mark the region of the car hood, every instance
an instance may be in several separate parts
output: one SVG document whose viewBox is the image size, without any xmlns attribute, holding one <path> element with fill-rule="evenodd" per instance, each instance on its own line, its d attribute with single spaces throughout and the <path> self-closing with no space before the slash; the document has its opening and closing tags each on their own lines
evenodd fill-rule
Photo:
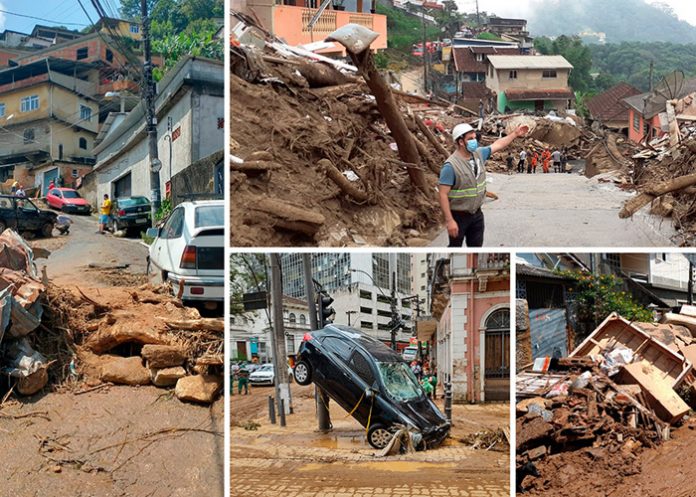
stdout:
<svg viewBox="0 0 696 497">
<path fill-rule="evenodd" d="M 424 396 L 422 398 L 410 401 L 396 403 L 400 408 L 400 410 L 412 420 L 417 427 L 423 431 L 428 431 L 437 427 L 448 421 L 434 403 Z"/>
</svg>

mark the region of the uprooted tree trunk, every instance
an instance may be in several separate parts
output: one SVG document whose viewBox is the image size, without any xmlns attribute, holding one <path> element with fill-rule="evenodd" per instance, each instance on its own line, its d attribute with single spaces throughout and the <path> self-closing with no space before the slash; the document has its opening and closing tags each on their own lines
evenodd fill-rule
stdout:
<svg viewBox="0 0 696 497">
<path fill-rule="evenodd" d="M 420 165 L 421 159 L 413 137 L 405 122 L 390 88 L 375 66 L 371 50 L 369 48 L 358 54 L 349 53 L 354 63 L 359 69 L 372 93 L 375 97 L 377 106 L 381 114 L 390 130 L 398 148 L 399 156 L 403 162 Z M 410 166 L 406 168 L 412 185 L 427 194 L 429 193 L 422 169 L 417 166 Z"/>
<path fill-rule="evenodd" d="M 368 194 L 355 186 L 327 159 L 321 159 L 318 163 L 319 167 L 324 173 L 330 179 L 338 186 L 341 191 L 353 199 L 358 202 L 365 202 L 368 198 Z"/>
<path fill-rule="evenodd" d="M 631 216 L 643 207 L 648 204 L 656 198 L 666 194 L 682 190 L 696 185 L 696 174 L 691 174 L 659 183 L 626 202 L 619 214 L 619 218 L 626 218 Z"/>
</svg>

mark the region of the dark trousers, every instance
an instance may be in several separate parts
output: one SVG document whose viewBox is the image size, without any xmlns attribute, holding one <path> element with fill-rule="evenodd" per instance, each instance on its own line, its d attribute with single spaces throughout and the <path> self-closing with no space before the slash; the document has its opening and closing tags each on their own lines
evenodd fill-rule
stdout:
<svg viewBox="0 0 696 497">
<path fill-rule="evenodd" d="M 554 168 L 554 172 L 558 172 L 558 173 L 562 172 L 561 167 L 561 163 L 559 162 L 554 162 L 553 164 Z"/>
<path fill-rule="evenodd" d="M 449 243 L 448 247 L 462 247 L 465 241 L 467 247 L 482 247 L 484 236 L 484 216 L 480 208 L 476 213 L 472 214 L 464 212 L 459 212 L 453 211 L 452 216 L 458 226 L 458 234 L 456 238 L 449 236 Z"/>
<path fill-rule="evenodd" d="M 518 163 L 517 170 L 518 173 L 524 173 L 525 163 L 525 161 L 524 160 L 520 160 Z"/>
</svg>

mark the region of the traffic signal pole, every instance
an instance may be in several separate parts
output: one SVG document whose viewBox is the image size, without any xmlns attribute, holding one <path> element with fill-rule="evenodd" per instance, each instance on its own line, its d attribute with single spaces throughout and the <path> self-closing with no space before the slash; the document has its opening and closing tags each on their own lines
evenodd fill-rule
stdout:
<svg viewBox="0 0 696 497">
<path fill-rule="evenodd" d="M 310 327 L 312 331 L 319 329 L 318 325 L 316 299 L 311 269 L 311 263 L 310 254 L 303 254 L 302 257 L 303 262 L 305 286 L 309 312 Z M 329 399 L 323 390 L 315 385 L 315 408 L 319 432 L 328 433 L 332 428 L 329 409 Z"/>
</svg>

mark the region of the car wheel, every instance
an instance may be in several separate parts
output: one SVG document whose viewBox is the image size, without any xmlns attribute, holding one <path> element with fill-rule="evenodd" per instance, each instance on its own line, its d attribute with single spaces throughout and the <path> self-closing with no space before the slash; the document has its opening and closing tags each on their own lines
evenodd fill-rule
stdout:
<svg viewBox="0 0 696 497">
<path fill-rule="evenodd" d="M 296 365 L 293 371 L 295 380 L 299 385 L 305 386 L 311 384 L 311 368 L 308 363 L 304 361 L 299 361 Z"/>
<path fill-rule="evenodd" d="M 394 435 L 393 433 L 389 431 L 386 427 L 380 424 L 374 424 L 369 428 L 367 437 L 368 439 L 368 443 L 374 448 L 380 450 L 385 448 L 391 441 Z"/>
<path fill-rule="evenodd" d="M 41 229 L 41 234 L 45 237 L 52 237 L 53 230 L 54 228 L 54 224 L 49 222 L 43 225 Z"/>
</svg>

